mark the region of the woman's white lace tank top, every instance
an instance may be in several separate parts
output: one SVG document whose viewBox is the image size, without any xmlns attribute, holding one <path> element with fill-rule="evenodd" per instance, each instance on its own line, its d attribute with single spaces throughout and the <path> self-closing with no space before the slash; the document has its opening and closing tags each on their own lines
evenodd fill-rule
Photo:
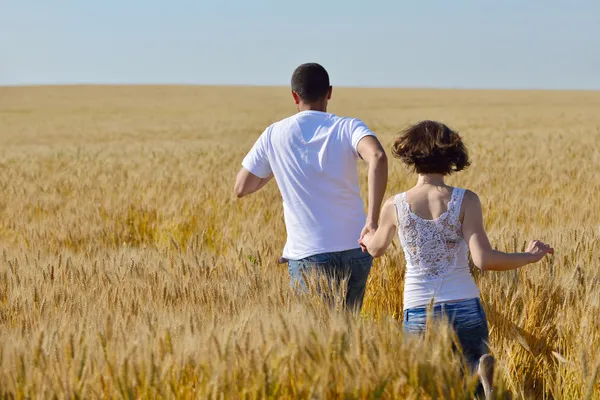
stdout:
<svg viewBox="0 0 600 400">
<path fill-rule="evenodd" d="M 406 199 L 406 193 L 396 195 L 395 202 L 398 219 L 398 230 L 400 241 L 404 251 L 406 260 L 406 268 L 404 298 L 404 309 L 428 305 L 432 299 L 437 303 L 479 297 L 479 291 L 470 272 L 468 257 L 468 248 L 462 233 L 462 225 L 460 221 L 460 212 L 465 189 L 453 188 L 447 211 L 438 218 L 433 220 L 424 219 L 413 213 Z"/>
</svg>

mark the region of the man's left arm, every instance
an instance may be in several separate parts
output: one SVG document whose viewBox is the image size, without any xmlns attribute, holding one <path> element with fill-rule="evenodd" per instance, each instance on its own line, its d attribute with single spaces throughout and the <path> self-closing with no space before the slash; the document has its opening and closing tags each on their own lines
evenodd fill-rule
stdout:
<svg viewBox="0 0 600 400">
<path fill-rule="evenodd" d="M 357 149 L 360 156 L 369 164 L 368 173 L 368 202 L 367 223 L 361 235 L 361 239 L 367 232 L 371 232 L 377 229 L 381 206 L 386 189 L 388 176 L 388 161 L 384 150 L 380 143 L 375 136 L 365 136 L 358 144 Z"/>
<path fill-rule="evenodd" d="M 352 130 L 352 145 L 357 155 L 368 163 L 368 204 L 367 220 L 360 236 L 361 241 L 367 233 L 373 233 L 377 230 L 379 217 L 384 194 L 386 189 L 388 176 L 388 166 L 387 157 L 381 144 L 371 130 L 361 120 L 354 120 L 354 124 Z M 362 245 L 364 251 L 367 251 Z"/>
</svg>

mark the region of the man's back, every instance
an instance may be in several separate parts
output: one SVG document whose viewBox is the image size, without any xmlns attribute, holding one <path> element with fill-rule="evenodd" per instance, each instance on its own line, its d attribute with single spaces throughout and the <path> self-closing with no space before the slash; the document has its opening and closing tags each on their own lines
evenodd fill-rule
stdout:
<svg viewBox="0 0 600 400">
<path fill-rule="evenodd" d="M 345 303 L 350 309 L 360 310 L 373 257 L 359 247 L 359 241 L 367 234 L 376 230 L 387 181 L 387 158 L 381 144 L 360 120 L 340 117 L 325 112 L 333 90 L 326 70 L 318 63 L 305 63 L 296 68 L 291 79 L 292 97 L 299 113 L 276 123 L 266 129 L 246 157 L 236 179 L 234 190 L 237 197 L 241 198 L 261 190 L 274 176 L 282 194 L 288 239 L 283 255 L 289 260 L 288 267 L 291 286 L 306 289 L 305 273 L 312 271 L 324 274 L 332 285 L 343 284 L 346 294 Z M 368 211 L 365 215 L 358 182 L 357 161 L 360 156 L 368 165 Z"/>
<path fill-rule="evenodd" d="M 302 111 L 267 128 L 243 162 L 243 166 L 252 173 L 263 178 L 273 173 L 282 195 L 288 239 L 283 255 L 289 259 L 300 259 L 317 254 L 355 249 L 366 217 L 358 183 L 357 164 L 358 157 L 357 146 L 362 137 L 374 135 L 360 120 L 340 117 L 320 111 Z"/>
</svg>

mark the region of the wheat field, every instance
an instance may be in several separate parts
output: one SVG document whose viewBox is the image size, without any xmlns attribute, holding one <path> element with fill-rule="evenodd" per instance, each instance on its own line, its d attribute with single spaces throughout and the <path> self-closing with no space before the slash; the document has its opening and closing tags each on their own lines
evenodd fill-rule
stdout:
<svg viewBox="0 0 600 400">
<path fill-rule="evenodd" d="M 315 293 L 299 297 L 289 287 L 286 265 L 276 264 L 286 238 L 280 198 L 274 181 L 254 196 L 236 200 L 232 188 L 242 157 L 267 125 L 296 111 L 286 88 L 182 87 L 72 87 L 0 87 L 0 395 L 4 398 L 247 398 L 376 399 L 473 398 L 474 380 L 462 375 L 460 360 L 451 350 L 452 334 L 441 326 L 430 329 L 423 340 L 405 339 L 402 333 L 403 256 L 396 240 L 388 254 L 374 263 L 362 313 L 354 317 L 324 304 Z M 490 91 L 335 89 L 330 112 L 362 118 L 378 135 L 387 150 L 403 126 L 424 119 L 437 119 L 460 131 L 472 154 L 472 168 L 451 178 L 449 183 L 476 191 L 482 199 L 486 227 L 493 245 L 504 251 L 521 250 L 527 239 L 538 238 L 554 245 L 556 256 L 514 272 L 474 272 L 489 321 L 491 350 L 497 358 L 498 398 L 600 399 L 600 92 Z M 408 189 L 415 179 L 397 160 L 390 159 L 389 195 Z M 361 185 L 366 189 L 366 169 L 361 165 Z"/>
</svg>

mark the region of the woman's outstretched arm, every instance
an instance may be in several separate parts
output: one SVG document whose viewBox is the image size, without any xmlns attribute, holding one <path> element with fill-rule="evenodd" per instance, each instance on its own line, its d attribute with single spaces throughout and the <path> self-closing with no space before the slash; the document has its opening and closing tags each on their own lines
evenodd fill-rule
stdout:
<svg viewBox="0 0 600 400">
<path fill-rule="evenodd" d="M 527 247 L 526 251 L 522 253 L 507 253 L 499 251 L 493 249 L 486 234 L 483 224 L 482 206 L 479 198 L 474 192 L 466 191 L 463 203 L 464 217 L 462 227 L 464 238 L 469 247 L 474 264 L 482 270 L 486 270 L 503 271 L 516 269 L 525 265 L 539 261 L 548 253 L 553 254 L 555 249 L 540 241 L 536 240 L 531 241 Z"/>
<path fill-rule="evenodd" d="M 369 233 L 362 238 L 359 242 L 363 251 L 367 251 L 374 257 L 379 257 L 383 255 L 393 240 L 393 237 L 397 230 L 397 220 L 394 202 L 394 196 L 385 202 L 382 209 L 378 228 L 375 233 Z"/>
</svg>

